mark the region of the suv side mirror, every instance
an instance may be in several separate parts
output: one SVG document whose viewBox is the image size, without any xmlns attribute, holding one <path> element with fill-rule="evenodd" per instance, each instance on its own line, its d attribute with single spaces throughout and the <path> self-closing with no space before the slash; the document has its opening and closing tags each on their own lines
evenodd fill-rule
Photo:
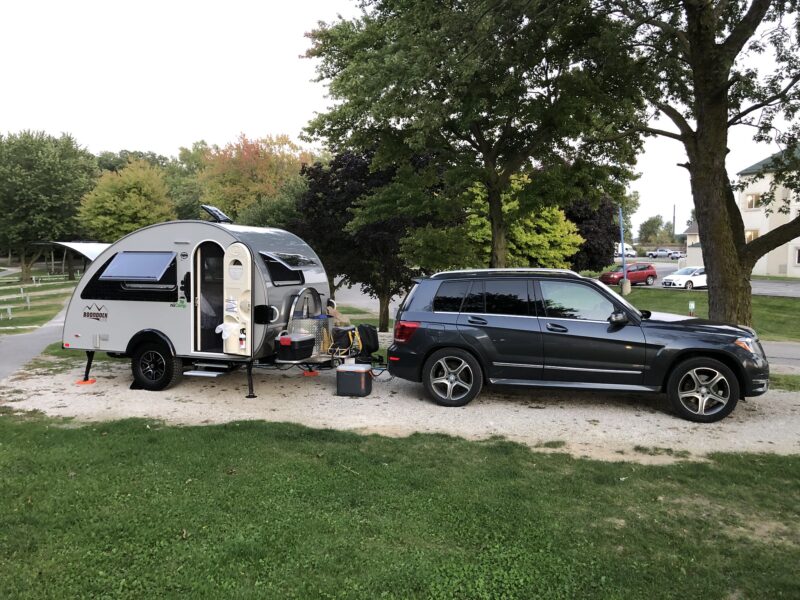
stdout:
<svg viewBox="0 0 800 600">
<path fill-rule="evenodd" d="M 620 325 L 624 324 L 628 322 L 628 318 L 625 312 L 621 310 L 616 310 L 609 316 L 608 320 L 611 324 Z"/>
</svg>

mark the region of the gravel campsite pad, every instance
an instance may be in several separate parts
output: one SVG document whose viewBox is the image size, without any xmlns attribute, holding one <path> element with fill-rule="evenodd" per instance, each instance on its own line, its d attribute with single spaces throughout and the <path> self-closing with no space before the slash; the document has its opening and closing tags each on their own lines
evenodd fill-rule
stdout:
<svg viewBox="0 0 800 600">
<path fill-rule="evenodd" d="M 422 386 L 398 379 L 388 380 L 388 372 L 374 382 L 372 395 L 362 398 L 336 397 L 335 371 L 322 371 L 318 377 L 306 377 L 297 369 L 285 371 L 256 370 L 254 376 L 256 399 L 245 398 L 247 388 L 244 370 L 215 379 L 185 378 L 175 387 L 163 392 L 132 390 L 128 361 L 102 361 L 93 368 L 94 385 L 75 385 L 82 374 L 82 365 L 75 364 L 68 370 L 38 365 L 0 381 L 0 404 L 21 411 L 37 410 L 51 416 L 73 417 L 81 421 L 100 421 L 135 417 L 159 420 L 176 425 L 214 424 L 240 420 L 257 420 L 291 422 L 317 428 L 329 428 L 402 437 L 416 432 L 449 434 L 476 440 L 499 436 L 534 447 L 599 459 L 659 463 L 688 458 L 698 459 L 711 452 L 769 452 L 783 454 L 800 453 L 800 393 L 776 391 L 740 403 L 732 415 L 711 425 L 693 424 L 670 415 L 665 396 L 655 395 L 490 388 L 468 406 L 460 408 L 442 408 L 426 399 Z"/>
</svg>

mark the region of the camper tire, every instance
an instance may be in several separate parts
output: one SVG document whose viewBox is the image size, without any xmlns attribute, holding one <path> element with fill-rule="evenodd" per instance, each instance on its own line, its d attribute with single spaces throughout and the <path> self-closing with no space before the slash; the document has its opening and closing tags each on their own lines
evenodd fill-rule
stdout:
<svg viewBox="0 0 800 600">
<path fill-rule="evenodd" d="M 172 355 L 169 349 L 165 344 L 156 342 L 148 342 L 138 345 L 132 356 L 132 372 L 134 380 L 141 388 L 152 391 L 158 391 L 168 388 L 177 382 L 181 378 L 183 365 L 181 359 Z"/>
</svg>

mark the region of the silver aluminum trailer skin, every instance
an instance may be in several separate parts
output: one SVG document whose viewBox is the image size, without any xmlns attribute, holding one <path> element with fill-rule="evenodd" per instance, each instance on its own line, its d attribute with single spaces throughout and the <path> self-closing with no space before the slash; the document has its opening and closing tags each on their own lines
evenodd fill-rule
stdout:
<svg viewBox="0 0 800 600">
<path fill-rule="evenodd" d="M 103 251 L 85 272 L 74 292 L 67 309 L 62 341 L 64 348 L 135 356 L 137 347 L 143 344 L 163 344 L 172 356 L 192 361 L 252 361 L 273 355 L 275 338 L 288 324 L 292 303 L 304 288 L 314 288 L 324 304 L 330 293 L 327 276 L 319 258 L 309 245 L 292 233 L 280 229 L 252 227 L 198 220 L 168 222 L 145 227 L 122 238 Z M 164 262 L 174 252 L 170 284 L 115 280 L 102 282 L 104 271 L 121 253 L 160 254 Z M 224 341 L 210 328 L 226 322 L 232 334 Z M 157 300 L 141 299 L 138 295 L 160 295 Z M 276 281 L 275 268 L 287 275 Z M 220 280 L 219 260 L 223 266 Z"/>
</svg>

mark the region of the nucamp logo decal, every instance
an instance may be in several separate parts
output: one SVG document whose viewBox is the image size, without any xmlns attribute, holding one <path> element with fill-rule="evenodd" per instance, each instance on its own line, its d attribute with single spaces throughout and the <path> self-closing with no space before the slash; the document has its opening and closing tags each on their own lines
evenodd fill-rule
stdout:
<svg viewBox="0 0 800 600">
<path fill-rule="evenodd" d="M 100 306 L 94 304 L 85 307 L 83 314 L 84 318 L 92 319 L 98 321 L 106 321 L 108 314 L 107 309 L 104 305 Z"/>
</svg>

